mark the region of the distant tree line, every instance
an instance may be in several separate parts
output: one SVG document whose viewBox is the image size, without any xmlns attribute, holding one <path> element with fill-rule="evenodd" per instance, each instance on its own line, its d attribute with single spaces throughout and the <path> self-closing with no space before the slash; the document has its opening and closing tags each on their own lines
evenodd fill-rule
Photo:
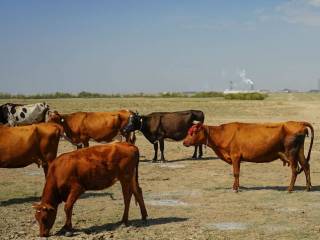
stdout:
<svg viewBox="0 0 320 240">
<path fill-rule="evenodd" d="M 231 100 L 263 100 L 269 95 L 262 93 L 240 93 L 224 94 L 221 92 L 212 92 L 214 91 L 206 92 L 195 92 L 191 93 L 175 92 L 169 92 L 154 94 L 137 93 L 131 94 L 113 94 L 95 93 L 83 91 L 76 94 L 60 92 L 41 94 L 34 94 L 28 95 L 22 94 L 18 94 L 0 93 L 0 99 L 49 99 L 72 98 L 223 98 Z"/>
</svg>

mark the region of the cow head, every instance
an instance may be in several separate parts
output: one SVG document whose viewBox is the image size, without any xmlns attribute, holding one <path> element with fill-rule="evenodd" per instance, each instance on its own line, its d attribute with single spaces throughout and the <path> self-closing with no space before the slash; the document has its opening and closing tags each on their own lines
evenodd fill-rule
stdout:
<svg viewBox="0 0 320 240">
<path fill-rule="evenodd" d="M 123 132 L 126 133 L 141 129 L 141 124 L 142 124 L 141 122 L 142 118 L 137 111 L 136 113 L 132 113 L 129 117 L 127 125 L 123 128 Z"/>
<path fill-rule="evenodd" d="M 53 122 L 58 124 L 62 124 L 65 120 L 64 119 L 57 111 L 53 111 L 53 112 L 49 110 L 46 117 L 46 122 Z"/>
<path fill-rule="evenodd" d="M 34 203 L 32 207 L 35 209 L 36 209 L 35 217 L 39 225 L 40 233 L 40 237 L 48 237 L 49 235 L 49 233 L 55 221 L 57 212 L 57 209 L 48 204 L 42 203 Z"/>
<path fill-rule="evenodd" d="M 204 129 L 204 125 L 201 123 L 196 123 L 198 124 L 194 124 L 188 131 L 188 133 L 186 137 L 183 142 L 183 145 L 187 147 L 192 146 L 204 144 L 206 144 L 206 134 Z"/>
</svg>

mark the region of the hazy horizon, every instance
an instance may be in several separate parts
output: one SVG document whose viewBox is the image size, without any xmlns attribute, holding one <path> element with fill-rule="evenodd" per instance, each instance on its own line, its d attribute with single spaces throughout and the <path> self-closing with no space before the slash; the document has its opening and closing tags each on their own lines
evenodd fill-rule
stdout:
<svg viewBox="0 0 320 240">
<path fill-rule="evenodd" d="M 144 93 L 195 91 L 222 91 L 228 88 L 232 80 L 235 89 L 249 89 L 253 81 L 254 89 L 280 90 L 285 88 L 303 91 L 318 89 L 318 79 L 320 79 L 320 0 L 226 1 L 217 0 L 185 1 L 136 1 L 132 0 L 120 1 L 84 1 L 80 0 L 60 1 L 14 1 L 2 0 L 0 4 L 0 92 L 28 94 L 60 92 L 77 93 L 83 91 L 102 93 Z"/>
</svg>

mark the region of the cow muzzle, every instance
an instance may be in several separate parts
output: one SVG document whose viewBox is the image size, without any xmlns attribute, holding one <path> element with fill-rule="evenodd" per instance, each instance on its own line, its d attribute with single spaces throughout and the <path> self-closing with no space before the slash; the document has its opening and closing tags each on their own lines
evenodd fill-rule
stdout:
<svg viewBox="0 0 320 240">
<path fill-rule="evenodd" d="M 190 147 L 191 146 L 190 141 L 189 143 L 186 139 L 185 141 L 184 139 L 183 144 L 185 147 Z"/>
</svg>

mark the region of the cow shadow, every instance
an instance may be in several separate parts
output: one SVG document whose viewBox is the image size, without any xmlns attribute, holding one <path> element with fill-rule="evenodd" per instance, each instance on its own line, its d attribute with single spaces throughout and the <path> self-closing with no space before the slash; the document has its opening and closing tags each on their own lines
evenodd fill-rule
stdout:
<svg viewBox="0 0 320 240">
<path fill-rule="evenodd" d="M 29 197 L 14 198 L 2 201 L 0 201 L 0 207 L 4 207 L 6 206 L 22 204 L 29 203 L 38 202 L 41 200 L 41 196 L 27 196 Z M 80 199 L 92 198 L 99 197 L 110 197 L 111 200 L 116 200 L 113 193 L 105 192 L 89 192 L 82 194 L 80 197 Z"/>
<path fill-rule="evenodd" d="M 129 220 L 129 227 L 141 228 L 142 227 L 147 227 L 155 225 L 159 225 L 178 222 L 183 222 L 188 220 L 188 218 L 172 217 L 163 217 L 159 218 L 155 218 L 149 219 L 145 222 L 139 219 L 131 220 Z M 118 222 L 116 223 L 109 223 L 97 226 L 93 226 L 85 228 L 79 229 L 75 229 L 75 236 L 77 233 L 93 234 L 102 233 L 100 232 L 112 231 L 124 226 L 122 223 Z"/>
<path fill-rule="evenodd" d="M 26 197 L 18 198 L 7 199 L 9 200 L 0 201 L 0 207 L 13 205 L 18 204 L 31 203 L 40 201 L 41 197 L 39 196 L 30 196 Z"/>
<path fill-rule="evenodd" d="M 250 191 L 250 190 L 254 191 L 265 190 L 284 191 L 288 191 L 288 186 L 264 186 L 258 187 L 260 186 L 250 187 L 242 187 L 244 186 L 240 187 L 240 191 L 242 190 L 246 191 Z M 304 186 L 295 186 L 293 190 L 293 192 L 298 191 L 306 191 L 306 187 Z M 320 186 L 312 186 L 310 192 L 320 191 Z"/>
<path fill-rule="evenodd" d="M 170 160 L 166 163 L 175 162 L 191 161 L 196 161 L 194 162 L 201 161 L 205 161 L 216 160 L 220 158 L 214 157 L 204 157 L 195 159 L 191 157 L 187 158 L 183 158 L 179 159 Z"/>
<path fill-rule="evenodd" d="M 117 200 L 114 198 L 114 194 L 109 192 L 87 192 L 83 194 L 80 197 L 80 199 L 92 198 L 97 197 L 110 197 L 111 200 Z"/>
<path fill-rule="evenodd" d="M 184 158 L 169 160 L 168 160 L 164 163 L 168 164 L 176 162 L 193 161 L 204 161 L 217 160 L 220 158 L 214 157 L 203 157 L 199 159 L 195 159 L 191 157 L 187 157 L 189 158 Z M 146 159 L 140 159 L 140 162 L 144 162 L 153 163 L 152 160 Z M 157 162 L 154 163 L 160 163 L 159 159 Z"/>
</svg>

